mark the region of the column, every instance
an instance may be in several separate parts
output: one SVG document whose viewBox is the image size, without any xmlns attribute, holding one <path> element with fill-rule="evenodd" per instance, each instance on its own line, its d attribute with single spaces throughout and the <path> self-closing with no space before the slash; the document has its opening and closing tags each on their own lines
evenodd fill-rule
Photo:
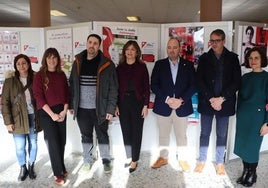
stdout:
<svg viewBox="0 0 268 188">
<path fill-rule="evenodd" d="M 222 21 L 222 0 L 201 0 L 200 3 L 200 21 L 203 22 L 218 21 Z"/>
<path fill-rule="evenodd" d="M 44 27 L 51 26 L 50 9 L 50 0 L 31 0 L 29 1 L 30 5 L 30 26 L 33 27 Z"/>
</svg>

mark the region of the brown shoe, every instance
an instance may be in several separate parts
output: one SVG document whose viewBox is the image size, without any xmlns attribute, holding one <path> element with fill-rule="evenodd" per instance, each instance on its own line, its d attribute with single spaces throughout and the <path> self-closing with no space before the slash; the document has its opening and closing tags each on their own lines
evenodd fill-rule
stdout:
<svg viewBox="0 0 268 188">
<path fill-rule="evenodd" d="M 64 178 L 62 177 L 64 176 L 59 176 L 55 177 L 55 181 L 54 179 L 55 184 L 60 186 L 64 184 L 65 182 Z"/>
<path fill-rule="evenodd" d="M 179 161 L 179 164 L 183 171 L 186 172 L 190 172 L 191 170 L 189 165 L 187 161 Z"/>
<path fill-rule="evenodd" d="M 161 157 L 160 156 L 157 160 L 151 167 L 155 169 L 158 168 L 159 168 L 164 165 L 168 164 L 168 160 Z"/>
<path fill-rule="evenodd" d="M 202 173 L 203 170 L 205 166 L 205 163 L 203 162 L 198 162 L 196 166 L 194 171 L 198 173 Z"/>
<path fill-rule="evenodd" d="M 216 168 L 217 175 L 221 175 L 222 176 L 226 174 L 225 169 L 223 164 L 218 164 L 217 163 Z"/>
</svg>

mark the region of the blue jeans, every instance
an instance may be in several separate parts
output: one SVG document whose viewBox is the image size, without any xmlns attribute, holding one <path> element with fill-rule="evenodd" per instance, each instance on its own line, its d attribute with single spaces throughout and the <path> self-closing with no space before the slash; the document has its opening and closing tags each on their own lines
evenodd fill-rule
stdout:
<svg viewBox="0 0 268 188">
<path fill-rule="evenodd" d="M 27 155 L 26 148 L 28 151 L 29 160 L 28 161 L 31 165 L 34 161 L 35 163 L 37 152 L 37 135 L 38 134 L 34 133 L 34 114 L 30 114 L 28 115 L 29 121 L 29 134 L 13 134 L 13 136 L 16 148 L 16 153 L 19 164 L 21 166 L 25 164 L 26 164 L 26 159 Z M 28 144 L 27 146 L 27 142 L 28 140 Z M 28 146 L 28 148 L 25 147 Z"/>
<path fill-rule="evenodd" d="M 216 121 L 216 136 L 217 134 L 216 143 L 216 163 L 221 165 L 224 161 L 225 149 L 226 147 L 227 133 L 229 118 L 229 116 L 223 116 L 215 115 Z M 201 114 L 201 130 L 200 141 L 199 160 L 201 162 L 205 162 L 207 159 L 207 153 L 212 126 L 212 123 L 214 115 L 207 115 Z"/>
</svg>

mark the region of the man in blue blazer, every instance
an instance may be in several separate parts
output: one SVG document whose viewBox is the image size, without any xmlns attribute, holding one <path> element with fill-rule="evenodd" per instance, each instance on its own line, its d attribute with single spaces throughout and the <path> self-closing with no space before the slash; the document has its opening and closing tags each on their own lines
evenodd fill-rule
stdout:
<svg viewBox="0 0 268 188">
<path fill-rule="evenodd" d="M 157 114 L 157 119 L 159 127 L 159 135 L 160 155 L 156 162 L 152 166 L 152 168 L 158 168 L 168 163 L 168 149 L 171 129 L 173 128 L 175 133 L 178 150 L 179 164 L 184 172 L 189 172 L 190 168 L 187 162 L 187 138 L 186 133 L 188 121 L 187 116 L 193 113 L 193 110 L 191 98 L 195 91 L 195 72 L 193 63 L 186 60 L 180 57 L 180 41 L 175 38 L 170 38 L 167 45 L 167 51 L 168 57 L 157 61 L 153 69 L 151 79 L 151 88 L 155 96 L 155 100 L 153 112 Z"/>
</svg>

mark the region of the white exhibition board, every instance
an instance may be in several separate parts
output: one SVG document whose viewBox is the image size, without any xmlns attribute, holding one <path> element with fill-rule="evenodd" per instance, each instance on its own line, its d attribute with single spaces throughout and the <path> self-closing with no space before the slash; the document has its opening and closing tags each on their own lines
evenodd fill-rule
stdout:
<svg viewBox="0 0 268 188">
<path fill-rule="evenodd" d="M 15 56 L 21 53 L 25 54 L 30 57 L 31 61 L 33 62 L 32 65 L 34 71 L 38 71 L 42 56 L 42 52 L 44 48 L 44 33 L 42 28 L 34 28 L 14 27 L 0 27 L 0 34 L 1 32 L 0 41 L 0 93 L 1 95 L 5 74 L 4 76 L 5 71 L 14 70 L 13 62 Z"/>
<path fill-rule="evenodd" d="M 204 42 L 204 51 L 208 51 L 208 43 L 210 38 L 210 34 L 213 30 L 217 29 L 221 29 L 225 32 L 226 36 L 226 42 L 225 47 L 226 45 L 227 49 L 232 50 L 232 46 L 233 28 L 233 22 L 229 21 L 230 22 L 225 22 L 221 21 L 223 22 L 202 22 L 184 23 L 180 23 L 162 24 L 161 27 L 161 57 L 166 57 L 166 46 L 169 36 L 169 30 L 167 30 L 171 27 L 203 27 L 204 29 L 204 38 L 203 36 Z"/>
<path fill-rule="evenodd" d="M 135 41 L 136 39 L 142 51 L 143 51 L 143 43 L 148 43 L 152 45 L 152 52 L 154 56 L 154 60 L 156 60 L 159 58 L 160 42 L 160 24 L 141 23 L 117 22 L 93 22 L 93 31 L 101 36 L 105 37 L 102 32 L 103 28 L 103 27 L 107 27 L 111 29 L 111 30 L 115 32 L 121 30 L 127 30 L 125 31 L 131 30 L 132 32 L 132 36 L 136 36 Z M 149 76 L 150 75 L 154 65 L 154 62 L 146 62 L 147 68 L 149 72 Z M 127 38 L 129 33 L 125 32 L 126 34 L 122 36 Z M 116 60 L 115 64 L 119 63 Z"/>
<path fill-rule="evenodd" d="M 41 62 L 42 54 L 44 47 L 44 32 L 43 28 L 36 28 L 16 27 L 0 27 L 0 31 L 2 32 L 6 31 L 10 32 L 14 31 L 19 32 L 19 53 L 23 53 L 27 55 L 27 47 L 29 46 L 33 48 L 34 54 L 35 55 L 37 56 L 38 62 L 37 64 L 32 64 L 33 69 L 36 71 L 39 69 L 39 63 Z"/>
<path fill-rule="evenodd" d="M 21 53 L 25 53 L 28 54 L 25 51 L 25 45 L 32 46 L 32 48 L 36 48 L 37 52 L 36 50 L 38 61 L 38 63 L 36 64 L 32 63 L 32 66 L 35 71 L 38 71 L 40 66 L 44 49 L 44 32 L 43 28 L 25 28 L 19 32 L 22 34 L 20 35 L 21 43 Z M 20 27 L 19 29 L 21 29 Z"/>
</svg>

